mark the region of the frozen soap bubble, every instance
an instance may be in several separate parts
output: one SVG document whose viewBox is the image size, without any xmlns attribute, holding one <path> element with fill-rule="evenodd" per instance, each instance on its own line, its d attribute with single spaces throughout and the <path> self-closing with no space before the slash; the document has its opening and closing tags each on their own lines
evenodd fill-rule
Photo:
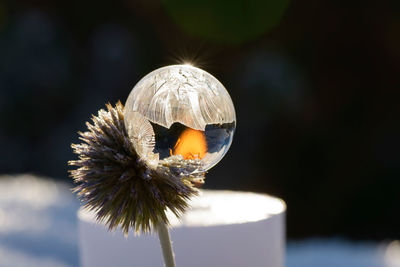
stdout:
<svg viewBox="0 0 400 267">
<path fill-rule="evenodd" d="M 155 70 L 148 74 L 137 83 L 131 92 L 125 104 L 125 125 L 129 136 L 140 158 L 151 168 L 155 169 L 159 166 L 179 162 L 189 166 L 187 172 L 203 172 L 208 170 L 219 162 L 230 147 L 236 124 L 236 117 L 232 100 L 223 85 L 214 77 L 201 69 L 188 65 L 172 65 Z"/>
</svg>

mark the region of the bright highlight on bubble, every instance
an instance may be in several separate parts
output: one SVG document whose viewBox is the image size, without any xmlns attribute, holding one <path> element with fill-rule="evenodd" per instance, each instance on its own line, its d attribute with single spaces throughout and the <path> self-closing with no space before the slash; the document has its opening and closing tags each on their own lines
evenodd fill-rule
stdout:
<svg viewBox="0 0 400 267">
<path fill-rule="evenodd" d="M 215 77 L 200 69 L 186 64 L 168 66 L 156 70 L 147 75 L 137 83 L 131 92 L 125 105 L 125 125 L 129 136 L 139 156 L 150 167 L 156 170 L 158 166 L 176 162 L 191 165 L 190 172 L 205 172 L 220 161 L 230 147 L 236 124 L 236 117 L 232 100 L 223 85 Z M 193 170 L 193 165 L 199 166 Z"/>
</svg>

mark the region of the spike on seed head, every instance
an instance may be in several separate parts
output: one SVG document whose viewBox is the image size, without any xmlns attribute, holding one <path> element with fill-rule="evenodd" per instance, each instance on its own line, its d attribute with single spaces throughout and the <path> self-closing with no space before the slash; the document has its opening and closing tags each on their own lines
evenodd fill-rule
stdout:
<svg viewBox="0 0 400 267">
<path fill-rule="evenodd" d="M 78 160 L 69 161 L 68 164 L 78 168 L 70 171 L 70 175 L 77 185 L 73 190 L 86 208 L 95 211 L 97 220 L 106 223 L 111 231 L 120 225 L 126 236 L 131 228 L 138 232 L 151 232 L 152 226 L 161 222 L 169 224 L 166 214 L 167 207 L 177 216 L 184 212 L 188 206 L 188 200 L 197 193 L 196 186 L 202 183 L 204 178 L 204 173 L 197 173 L 189 175 L 179 171 L 179 164 L 175 166 L 160 166 L 156 169 L 151 169 L 140 159 L 133 146 L 125 129 L 124 120 L 123 105 L 119 101 L 114 107 L 110 104 L 106 104 L 107 110 L 100 109 L 97 116 L 92 116 L 92 124 L 86 123 L 88 131 L 79 133 L 82 144 L 72 144 L 73 152 L 78 155 Z"/>
</svg>

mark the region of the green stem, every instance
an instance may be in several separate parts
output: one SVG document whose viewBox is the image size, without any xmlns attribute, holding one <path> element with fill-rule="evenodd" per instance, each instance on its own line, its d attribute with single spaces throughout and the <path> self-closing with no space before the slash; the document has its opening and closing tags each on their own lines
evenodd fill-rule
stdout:
<svg viewBox="0 0 400 267">
<path fill-rule="evenodd" d="M 172 247 L 172 245 L 168 228 L 166 224 L 162 222 L 160 222 L 157 226 L 157 230 L 163 254 L 165 265 L 165 267 L 175 267 L 174 255 Z"/>
</svg>

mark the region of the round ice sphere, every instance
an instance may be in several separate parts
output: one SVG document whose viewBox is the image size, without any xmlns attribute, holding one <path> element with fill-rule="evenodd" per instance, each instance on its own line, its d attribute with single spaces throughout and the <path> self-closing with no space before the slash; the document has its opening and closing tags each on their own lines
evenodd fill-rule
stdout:
<svg viewBox="0 0 400 267">
<path fill-rule="evenodd" d="M 232 100 L 223 85 L 213 76 L 201 69 L 188 65 L 171 65 L 156 70 L 148 74 L 137 83 L 131 92 L 125 104 L 125 125 L 129 136 L 138 154 L 147 165 L 152 168 L 174 161 L 185 162 L 199 166 L 195 171 L 206 171 L 219 162 L 230 147 L 236 124 L 236 117 Z"/>
</svg>

